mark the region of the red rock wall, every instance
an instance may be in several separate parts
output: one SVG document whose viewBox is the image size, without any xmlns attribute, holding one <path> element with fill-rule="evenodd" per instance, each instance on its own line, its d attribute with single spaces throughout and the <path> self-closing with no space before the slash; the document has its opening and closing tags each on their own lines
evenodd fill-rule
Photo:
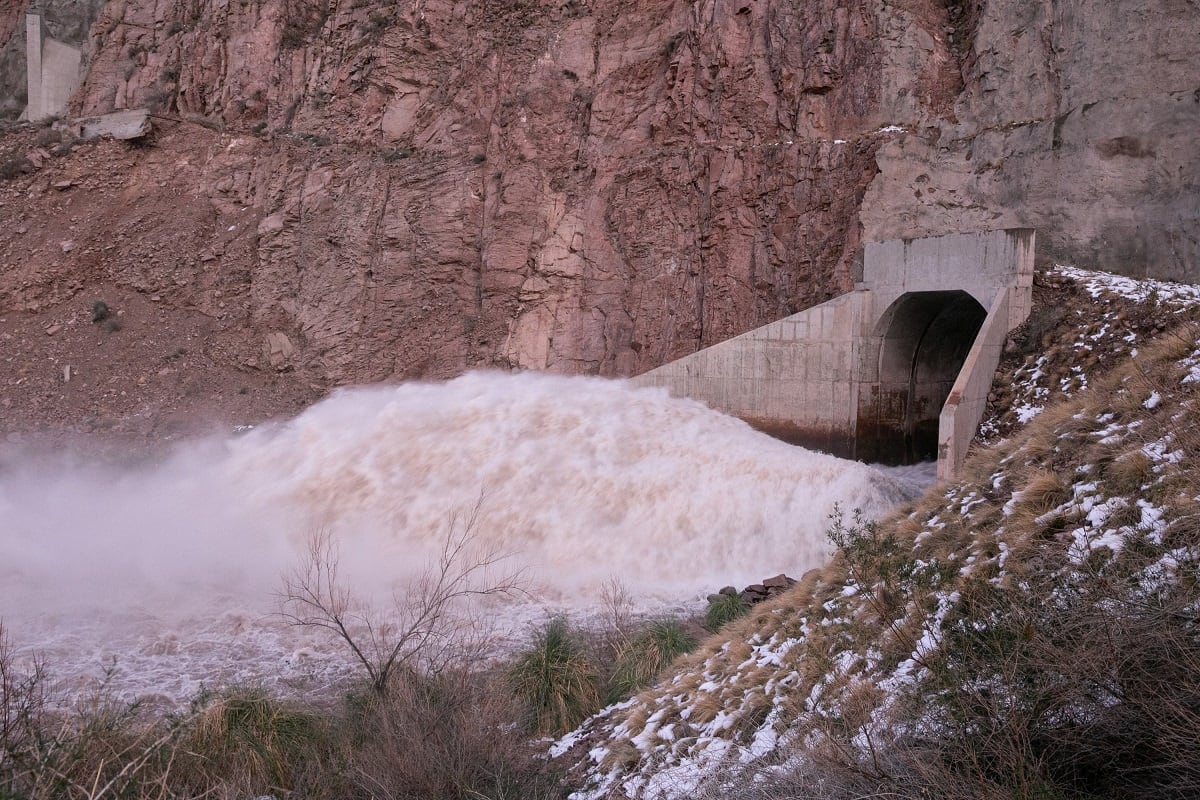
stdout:
<svg viewBox="0 0 1200 800">
<path fill-rule="evenodd" d="M 24 11 L 29 0 L 0 0 L 0 117 L 15 117 L 21 114 L 26 103 L 26 69 L 24 49 Z"/>
<path fill-rule="evenodd" d="M 131 153 L 139 204 L 187 212 L 143 219 L 105 263 L 105 275 L 196 308 L 243 315 L 256 336 L 282 330 L 298 347 L 295 366 L 318 385 L 418 376 L 438 377 L 489 365 L 631 375 L 848 290 L 862 240 L 1028 224 L 1043 231 L 1057 254 L 1084 256 L 1101 251 L 1107 224 L 1147 191 L 1143 173 L 1181 162 L 1160 205 L 1183 233 L 1197 228 L 1184 188 L 1186 109 L 1178 110 L 1165 164 L 1129 158 L 1076 118 L 1055 122 L 1067 105 L 1082 110 L 1100 88 L 1090 73 L 1112 76 L 1095 49 L 1116 23 L 1087 24 L 1087 2 L 1023 4 L 1005 0 L 847 0 L 703 2 L 457 2 L 425 0 L 383 5 L 357 0 L 109 0 L 92 30 L 90 73 L 77 98 L 77 111 L 89 114 L 148 104 L 159 112 L 158 156 Z M 1074 191 L 1069 177 L 1082 163 L 1116 180 L 1118 205 L 1105 206 L 1104 188 Z M 134 241 L 190 242 L 169 268 L 144 266 Z M 33 281 L 7 294 L 17 304 L 56 291 Z M 1176 59 L 1167 82 L 1185 82 L 1195 67 Z M 1070 157 L 1045 162 L 1064 130 Z M 1130 235 L 1149 240 L 1142 221 L 1133 220 Z"/>
<path fill-rule="evenodd" d="M 160 121 L 161 136 L 209 136 L 195 124 L 224 128 L 218 144 L 205 146 L 193 191 L 206 198 L 219 218 L 253 215 L 255 244 L 245 255 L 248 312 L 260 328 L 282 329 L 301 344 L 302 363 L 321 379 L 348 382 L 416 375 L 443 376 L 486 364 L 622 375 L 638 372 L 849 289 L 860 237 L 856 211 L 876 171 L 874 152 L 888 135 L 872 133 L 884 124 L 918 119 L 958 68 L 945 47 L 904 54 L 921 69 L 910 76 L 887 49 L 946 17 L 934 2 L 920 15 L 864 2 L 410 3 L 382 9 L 376 4 L 285 0 L 110 1 L 93 29 L 93 59 L 76 110 L 91 114 L 148 103 L 184 125 Z M 213 305 L 199 293 L 188 302 Z"/>
<path fill-rule="evenodd" d="M 28 4 L 28 0 L 0 0 L 0 47 L 6 45 L 18 25 L 23 22 L 24 9 Z"/>
</svg>

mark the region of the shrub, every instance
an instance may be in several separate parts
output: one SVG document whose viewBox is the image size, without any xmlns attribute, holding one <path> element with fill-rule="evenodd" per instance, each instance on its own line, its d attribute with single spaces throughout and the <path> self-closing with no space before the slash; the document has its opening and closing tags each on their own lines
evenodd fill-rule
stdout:
<svg viewBox="0 0 1200 800">
<path fill-rule="evenodd" d="M 349 760 L 349 771 L 362 796 L 449 800 L 513 799 L 551 796 L 557 781 L 543 770 L 531 743 L 512 728 L 520 712 L 515 701 L 491 675 L 453 669 L 430 675 L 408 672 L 393 682 L 384 696 L 368 692 L 348 728 L 347 737 L 357 743 Z"/>
<path fill-rule="evenodd" d="M 303 25 L 293 21 L 289 21 L 284 27 L 281 34 L 280 47 L 285 50 L 293 50 L 303 48 L 307 43 L 308 35 L 308 31 Z"/>
<path fill-rule="evenodd" d="M 723 592 L 711 596 L 705 614 L 705 626 L 710 632 L 715 632 L 731 621 L 745 614 L 750 606 L 735 592 L 730 593 Z"/>
<path fill-rule="evenodd" d="M 911 545 L 904 544 L 897 538 L 895 526 L 884 526 L 875 521 L 866 519 L 860 509 L 853 509 L 852 522 L 846 524 L 840 506 L 836 505 L 830 516 L 831 524 L 826 536 L 840 551 L 845 560 L 850 577 L 864 590 L 881 590 L 887 594 L 902 590 L 902 584 L 910 585 L 914 578 L 933 579 L 934 574 L 919 575 Z M 885 609 L 877 608 L 882 615 Z"/>
<path fill-rule="evenodd" d="M 111 310 L 105 301 L 101 299 L 97 299 L 93 302 L 92 309 L 92 323 L 99 323 L 109 318 L 111 314 Z"/>
<path fill-rule="evenodd" d="M 392 24 L 393 20 L 392 11 L 384 9 L 378 9 L 370 12 L 366 21 L 359 26 L 360 33 L 365 37 L 376 37 L 384 31 Z"/>
<path fill-rule="evenodd" d="M 566 733 L 599 709 L 599 697 L 597 672 L 578 637 L 561 617 L 549 622 L 535 638 L 530 647 L 518 654 L 508 671 L 508 680 L 516 697 L 523 703 L 528 728 L 541 734 Z"/>
<path fill-rule="evenodd" d="M 671 619 L 661 619 L 650 622 L 645 629 L 620 649 L 615 661 L 606 699 L 608 703 L 617 702 L 650 685 L 675 658 L 694 649 L 697 644 L 696 638 L 682 622 Z"/>
<path fill-rule="evenodd" d="M 28 174 L 34 171 L 34 166 L 29 160 L 23 157 L 16 157 L 4 162 L 0 166 L 0 180 L 11 180 L 21 175 Z"/>
<path fill-rule="evenodd" d="M 299 49 L 306 46 L 310 41 L 320 33 L 328 18 L 330 11 L 327 5 L 317 9 L 312 9 L 307 13 L 291 16 L 285 24 L 281 33 L 281 49 Z"/>
<path fill-rule="evenodd" d="M 945 734 L 921 747 L 940 753 L 941 768 L 954 780 L 978 786 L 1004 786 L 1021 797 L 1200 797 L 1200 674 L 1200 637 L 1195 610 L 1200 604 L 1198 586 L 1190 581 L 1169 582 L 1150 589 L 1140 582 L 1135 564 L 1143 559 L 1120 555 L 1088 560 L 1069 581 L 1060 572 L 1019 588 L 983 587 L 970 593 L 971 605 L 948 627 L 940 658 L 932 670 L 935 727 Z"/>
</svg>

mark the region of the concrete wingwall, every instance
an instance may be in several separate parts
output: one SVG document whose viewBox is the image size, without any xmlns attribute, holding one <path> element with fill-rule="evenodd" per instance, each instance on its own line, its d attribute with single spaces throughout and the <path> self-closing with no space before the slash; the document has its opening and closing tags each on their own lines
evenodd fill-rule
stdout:
<svg viewBox="0 0 1200 800">
<path fill-rule="evenodd" d="M 847 457 L 901 464 L 937 456 L 940 477 L 949 478 L 957 471 L 981 419 L 1006 334 L 1029 316 L 1034 260 L 1034 232 L 1025 228 L 865 244 L 862 280 L 853 292 L 705 349 L 632 379 L 638 385 L 667 387 L 675 394 L 697 399 L 787 441 Z"/>
<path fill-rule="evenodd" d="M 849 457 L 854 455 L 853 430 L 858 403 L 860 355 L 856 344 L 861 341 L 867 291 L 855 291 L 707 348 L 631 379 L 640 386 L 666 386 L 674 394 L 692 398 L 745 420 L 761 430 L 791 442 Z"/>
<path fill-rule="evenodd" d="M 1031 291 L 1029 287 L 1013 286 L 1000 289 L 940 414 L 937 475 L 939 480 L 950 480 L 959 473 L 986 409 L 987 397 L 990 391 L 1008 332 L 1029 317 L 1031 305 Z"/>
</svg>

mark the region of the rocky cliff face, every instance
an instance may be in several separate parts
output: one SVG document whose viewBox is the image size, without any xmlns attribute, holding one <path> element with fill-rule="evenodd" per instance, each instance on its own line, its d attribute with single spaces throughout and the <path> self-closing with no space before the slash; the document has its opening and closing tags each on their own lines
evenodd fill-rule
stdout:
<svg viewBox="0 0 1200 800">
<path fill-rule="evenodd" d="M 55 254 L 56 267 L 0 273 L 0 307 L 19 310 L 67 299 L 55 269 L 161 296 L 170 304 L 220 316 L 268 347 L 261 365 L 291 368 L 315 385 L 452 374 L 481 365 L 623 375 L 635 373 L 838 294 L 851 286 L 861 240 L 1014 225 L 1038 227 L 1058 258 L 1156 275 L 1196 277 L 1197 169 L 1191 135 L 1200 120 L 1200 73 L 1191 49 L 1200 21 L 1189 3 L 980 0 L 814 0 L 810 2 L 459 2 L 424 0 L 382 6 L 356 0 L 108 0 L 91 28 L 89 72 L 74 102 L 80 114 L 147 105 L 159 112 L 157 143 L 104 163 L 123 176 L 122 203 L 146 213 L 80 213 L 76 233 L 106 255 L 89 263 Z M 7 264 L 34 259 L 44 241 L 4 250 Z M 4 24 L 21 5 L 8 0 Z"/>
<path fill-rule="evenodd" d="M 970 59 L 964 65 L 964 89 L 944 119 L 931 120 L 920 136 L 897 137 L 878 153 L 879 175 L 870 188 L 861 211 L 864 234 L 870 240 L 945 233 L 974 228 L 1034 227 L 1051 258 L 1117 272 L 1190 281 L 1200 281 L 1200 162 L 1194 133 L 1200 125 L 1200 60 L 1194 44 L 1200 31 L 1200 9 L 1186 0 L 1172 2 L 1049 0 L 1016 3 L 991 1 L 983 5 L 974 34 Z"/>
</svg>

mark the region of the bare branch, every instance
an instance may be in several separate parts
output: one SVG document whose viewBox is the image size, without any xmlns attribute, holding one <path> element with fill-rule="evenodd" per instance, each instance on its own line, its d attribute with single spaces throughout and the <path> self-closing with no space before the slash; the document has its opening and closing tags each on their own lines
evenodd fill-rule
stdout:
<svg viewBox="0 0 1200 800">
<path fill-rule="evenodd" d="M 476 548 L 483 496 L 465 517 L 450 513 L 438 555 L 418 579 L 394 594 L 392 606 L 386 613 L 375 612 L 353 594 L 339 570 L 339 553 L 330 528 L 321 528 L 310 535 L 302 563 L 284 582 L 280 595 L 281 615 L 293 625 L 327 630 L 346 645 L 366 671 L 376 692 L 384 692 L 392 676 L 401 669 L 438 670 L 452 658 L 480 648 L 471 635 L 478 630 L 478 621 L 470 616 L 469 601 L 492 596 L 509 596 L 523 592 L 520 572 L 496 572 L 506 557 L 495 547 Z"/>
</svg>

